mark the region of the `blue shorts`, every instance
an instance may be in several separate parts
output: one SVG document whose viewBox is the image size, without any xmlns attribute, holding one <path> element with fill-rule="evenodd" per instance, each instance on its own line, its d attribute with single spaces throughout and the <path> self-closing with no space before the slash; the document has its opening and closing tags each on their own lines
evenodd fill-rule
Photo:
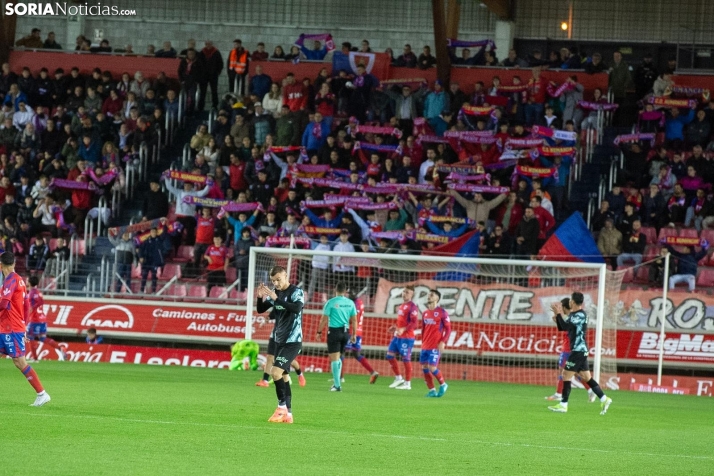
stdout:
<svg viewBox="0 0 714 476">
<path fill-rule="evenodd" d="M 47 331 L 47 323 L 29 323 L 27 332 L 29 340 L 34 338 L 34 337 L 46 335 Z"/>
<path fill-rule="evenodd" d="M 399 354 L 405 362 L 406 361 L 411 360 L 411 354 L 415 339 L 413 338 L 403 338 L 393 337 L 388 348 L 388 353 L 393 354 Z"/>
<path fill-rule="evenodd" d="M 24 343 L 25 334 L 21 332 L 17 333 L 8 333 L 0 334 L 0 353 L 8 356 L 12 358 L 19 357 L 23 357 L 25 354 L 25 341 Z"/>
<path fill-rule="evenodd" d="M 558 368 L 563 369 L 564 368 L 570 354 L 570 352 L 561 352 L 558 363 Z"/>
<path fill-rule="evenodd" d="M 360 352 L 361 350 L 362 340 L 362 336 L 358 336 L 355 343 L 353 344 L 350 339 L 345 347 L 345 352 Z"/>
<path fill-rule="evenodd" d="M 440 351 L 437 349 L 430 350 L 421 350 L 420 355 L 420 364 L 424 365 L 437 366 L 439 362 L 440 358 Z"/>
</svg>

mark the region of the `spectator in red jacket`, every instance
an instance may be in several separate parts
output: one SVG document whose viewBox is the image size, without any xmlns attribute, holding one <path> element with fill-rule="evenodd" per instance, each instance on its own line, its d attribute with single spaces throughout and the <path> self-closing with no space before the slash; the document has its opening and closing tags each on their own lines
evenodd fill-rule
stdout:
<svg viewBox="0 0 714 476">
<path fill-rule="evenodd" d="M 549 213 L 546 209 L 541 206 L 542 198 L 538 196 L 536 196 L 531 199 L 530 205 L 534 212 L 536 218 L 539 223 L 540 229 L 538 237 L 539 243 L 539 248 L 540 248 L 555 225 L 555 220 L 552 214 Z"/>
<path fill-rule="evenodd" d="M 287 104 L 292 112 L 300 111 L 305 109 L 307 104 L 307 96 L 306 87 L 301 83 L 295 81 L 294 73 L 287 73 L 285 80 L 285 84 L 282 90 L 283 98 L 283 104 Z"/>
<path fill-rule="evenodd" d="M 502 225 L 504 229 L 506 229 L 509 235 L 514 236 L 518 225 L 522 218 L 524 213 L 524 208 L 517 200 L 517 196 L 516 192 L 510 192 L 508 195 L 507 201 L 502 204 L 497 210 L 496 223 Z"/>
</svg>

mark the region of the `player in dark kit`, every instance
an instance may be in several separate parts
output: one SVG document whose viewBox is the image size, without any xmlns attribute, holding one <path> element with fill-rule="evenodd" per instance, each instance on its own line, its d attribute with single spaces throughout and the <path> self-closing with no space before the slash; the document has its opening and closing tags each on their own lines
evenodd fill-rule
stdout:
<svg viewBox="0 0 714 476">
<path fill-rule="evenodd" d="M 556 322 L 559 330 L 568 332 L 571 351 L 567 359 L 563 373 L 563 389 L 561 402 L 557 405 L 548 407 L 553 412 L 566 413 L 568 409 L 568 400 L 571 390 L 571 380 L 576 373 L 585 381 L 601 401 L 601 415 L 605 414 L 613 400 L 606 396 L 601 389 L 597 381 L 592 378 L 587 360 L 589 351 L 586 340 L 588 318 L 583 308 L 584 296 L 579 292 L 574 292 L 571 297 L 570 304 L 570 314 L 564 319 L 562 315 L 563 309 L 560 303 L 554 304 L 553 310 L 556 314 Z"/>
<path fill-rule="evenodd" d="M 292 395 L 288 377 L 292 361 L 296 358 L 301 351 L 302 345 L 302 311 L 305 303 L 303 290 L 289 283 L 287 272 L 283 267 L 275 266 L 270 270 L 270 277 L 275 289 L 271 289 L 263 283 L 257 289 L 258 300 L 257 309 L 260 314 L 272 308 L 270 318 L 275 320 L 274 339 L 276 345 L 274 362 L 271 373 L 275 386 L 278 399 L 278 407 L 268 421 L 278 423 L 293 423 L 293 418 L 291 410 L 291 401 Z"/>
</svg>

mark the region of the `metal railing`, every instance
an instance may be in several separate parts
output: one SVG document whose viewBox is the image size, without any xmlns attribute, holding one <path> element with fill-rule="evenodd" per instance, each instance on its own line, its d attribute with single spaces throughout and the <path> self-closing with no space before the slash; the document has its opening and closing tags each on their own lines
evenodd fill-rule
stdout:
<svg viewBox="0 0 714 476">
<path fill-rule="evenodd" d="M 184 145 L 182 157 L 182 168 L 184 168 L 190 163 L 191 155 L 192 150 L 191 150 L 189 142 Z"/>
<path fill-rule="evenodd" d="M 149 153 L 148 146 L 146 142 L 142 142 L 139 149 L 139 181 L 145 181 L 149 158 Z"/>
<path fill-rule="evenodd" d="M 185 121 L 186 103 L 187 96 L 185 91 L 186 90 L 182 88 L 179 94 L 178 101 L 179 101 L 178 108 L 178 115 L 177 119 L 178 123 L 178 126 L 183 126 Z"/>
<path fill-rule="evenodd" d="M 214 125 L 217 118 L 217 112 L 218 114 L 217 109 L 212 107 L 209 113 L 208 122 L 208 130 L 209 134 L 213 134 Z"/>
<path fill-rule="evenodd" d="M 131 200 L 133 197 L 134 187 L 134 183 L 136 180 L 136 171 L 134 165 L 128 162 L 126 169 L 125 187 L 124 194 L 127 199 Z"/>
<path fill-rule="evenodd" d="M 591 225 L 592 215 L 593 217 L 594 211 L 596 206 L 594 202 L 595 202 L 596 194 L 591 194 L 588 200 L 587 211 L 587 221 L 586 219 L 588 229 L 592 231 Z"/>
</svg>

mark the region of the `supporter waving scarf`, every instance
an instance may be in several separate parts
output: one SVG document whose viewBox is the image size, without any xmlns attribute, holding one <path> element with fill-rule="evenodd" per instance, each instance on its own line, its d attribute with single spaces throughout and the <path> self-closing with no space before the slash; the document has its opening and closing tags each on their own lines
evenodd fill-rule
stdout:
<svg viewBox="0 0 714 476">
<path fill-rule="evenodd" d="M 569 141 L 577 141 L 577 132 L 572 132 L 560 130 L 557 130 L 543 126 L 534 125 L 532 128 L 532 133 L 543 137 L 556 140 Z"/>
<path fill-rule="evenodd" d="M 442 137 L 434 135 L 422 135 L 416 138 L 417 144 L 426 143 L 441 143 L 450 144 L 451 140 L 446 137 Z"/>
<path fill-rule="evenodd" d="M 401 146 L 395 145 L 378 145 L 360 141 L 356 141 L 353 147 L 353 153 L 358 150 L 366 150 L 378 152 L 382 152 L 395 153 L 402 156 L 402 150 Z"/>
<path fill-rule="evenodd" d="M 98 194 L 102 194 L 103 192 L 95 183 L 91 182 L 83 182 L 72 180 L 54 178 L 50 183 L 50 188 L 59 188 L 77 190 L 88 190 L 93 191 Z"/>
<path fill-rule="evenodd" d="M 198 197 L 194 196 L 184 196 L 182 201 L 186 204 L 191 205 L 199 206 L 209 208 L 218 208 L 225 207 L 234 202 L 230 200 L 224 200 Z"/>
<path fill-rule="evenodd" d="M 608 111 L 612 111 L 616 110 L 619 106 L 618 104 L 610 103 L 604 103 L 585 101 L 579 101 L 577 104 L 581 109 L 595 111 L 599 110 Z"/>
<path fill-rule="evenodd" d="M 536 149 L 539 155 L 547 157 L 564 156 L 573 156 L 576 151 L 575 147 L 559 147 L 541 146 Z"/>
<path fill-rule="evenodd" d="M 118 227 L 109 228 L 108 233 L 109 231 L 110 236 L 120 236 L 126 233 L 137 233 L 149 230 L 153 228 L 158 228 L 167 222 L 166 218 L 162 217 L 162 218 L 155 219 L 150 221 L 145 221 L 135 224 Z"/>
<path fill-rule="evenodd" d="M 354 201 L 347 201 L 345 204 L 345 208 L 363 210 L 396 210 L 399 206 L 393 201 L 381 203 L 366 203 Z"/>
<path fill-rule="evenodd" d="M 700 88 L 680 86 L 672 86 L 670 89 L 673 94 L 680 96 L 690 97 L 694 97 L 701 96 L 703 101 L 709 101 L 710 95 L 709 89 L 704 88 Z"/>
<path fill-rule="evenodd" d="M 337 228 L 328 228 L 312 226 L 303 226 L 305 227 L 300 227 L 305 234 L 312 235 L 323 235 L 321 234 L 330 235 L 338 235 L 341 233 L 341 229 Z"/>
<path fill-rule="evenodd" d="M 335 46 L 332 35 L 328 33 L 318 34 L 308 34 L 303 33 L 299 37 L 294 43 L 296 46 L 303 47 L 306 40 L 309 41 L 319 41 L 324 43 L 327 51 L 329 52 L 334 50 Z"/>
<path fill-rule="evenodd" d="M 618 135 L 613 141 L 614 145 L 618 145 L 621 143 L 634 142 L 645 141 L 649 141 L 653 144 L 655 140 L 655 133 L 637 133 L 633 134 Z"/>
<path fill-rule="evenodd" d="M 534 178 L 540 178 L 557 177 L 558 169 L 555 167 L 540 167 L 520 166 L 516 166 L 514 173 L 518 175 Z"/>
<path fill-rule="evenodd" d="M 172 236 L 179 234 L 183 230 L 183 226 L 179 221 L 172 223 L 167 223 L 162 226 L 158 227 L 157 231 L 157 235 L 161 235 L 165 232 Z M 149 230 L 138 235 L 134 238 L 134 242 L 136 246 L 138 246 L 145 241 L 150 237 L 151 233 Z"/>
<path fill-rule="evenodd" d="M 328 208 L 345 205 L 345 204 L 350 197 L 348 196 L 340 196 L 339 199 L 310 200 L 305 200 L 300 203 L 301 208 Z"/>
<path fill-rule="evenodd" d="M 382 135 L 391 135 L 398 138 L 402 138 L 402 131 L 396 128 L 391 127 L 373 126 L 363 125 L 359 125 L 354 128 L 353 132 L 354 134 L 361 133 L 370 133 Z"/>
<path fill-rule="evenodd" d="M 411 232 L 407 234 L 408 238 L 416 241 L 428 243 L 445 244 L 451 242 L 452 238 L 446 236 L 427 233 L 415 232 Z"/>
<path fill-rule="evenodd" d="M 460 113 L 472 116 L 487 116 L 491 115 L 494 110 L 494 108 L 490 106 L 481 107 L 477 106 L 470 106 L 461 106 Z"/>
<path fill-rule="evenodd" d="M 450 181 L 465 182 L 485 182 L 490 185 L 491 178 L 490 174 L 464 175 L 454 172 L 450 172 L 446 179 Z M 437 171 L 441 172 L 438 167 Z"/>
<path fill-rule="evenodd" d="M 473 193 L 493 193 L 497 194 L 506 193 L 511 190 L 507 187 L 501 187 L 486 185 L 467 184 L 455 183 L 447 184 L 447 188 L 458 191 L 462 192 Z"/>
<path fill-rule="evenodd" d="M 271 236 L 266 239 L 265 247 L 285 247 L 289 246 L 293 244 L 304 249 L 309 249 L 312 243 L 310 239 L 305 237 L 276 236 Z"/>
<path fill-rule="evenodd" d="M 93 169 L 87 169 L 86 173 L 95 183 L 101 187 L 105 187 L 107 185 L 112 181 L 118 176 L 118 171 L 115 169 L 108 171 L 103 175 L 101 177 L 97 177 Z"/>
<path fill-rule="evenodd" d="M 208 184 L 208 178 L 207 176 L 174 170 L 168 170 L 163 173 L 165 178 L 179 180 L 184 182 L 188 182 L 200 184 Z"/>
<path fill-rule="evenodd" d="M 555 98 L 559 97 L 564 93 L 571 90 L 575 89 L 575 84 L 569 81 L 563 83 L 557 87 L 554 82 L 550 82 L 546 88 L 547 92 L 550 96 Z"/>
<path fill-rule="evenodd" d="M 490 39 L 488 39 L 473 41 L 460 40 L 452 38 L 447 38 L 447 47 L 454 48 L 459 48 L 486 47 L 494 51 L 496 48 L 494 41 Z"/>
<path fill-rule="evenodd" d="M 508 138 L 505 143 L 504 149 L 529 149 L 540 146 L 544 143 L 542 138 Z"/>
<path fill-rule="evenodd" d="M 338 201 L 343 204 L 349 201 L 355 203 L 360 203 L 365 204 L 370 202 L 369 198 L 365 197 L 359 197 L 344 195 L 337 195 L 328 193 L 323 195 L 323 200 L 331 200 Z"/>
<path fill-rule="evenodd" d="M 464 224 L 474 225 L 474 221 L 468 218 L 447 216 L 439 215 L 431 215 L 427 220 L 434 223 L 443 223 L 447 222 L 452 223 L 463 225 Z"/>
<path fill-rule="evenodd" d="M 664 97 L 650 97 L 647 102 L 656 106 L 665 107 L 687 108 L 692 109 L 696 108 L 698 104 L 698 101 L 694 99 L 676 99 Z"/>
</svg>

